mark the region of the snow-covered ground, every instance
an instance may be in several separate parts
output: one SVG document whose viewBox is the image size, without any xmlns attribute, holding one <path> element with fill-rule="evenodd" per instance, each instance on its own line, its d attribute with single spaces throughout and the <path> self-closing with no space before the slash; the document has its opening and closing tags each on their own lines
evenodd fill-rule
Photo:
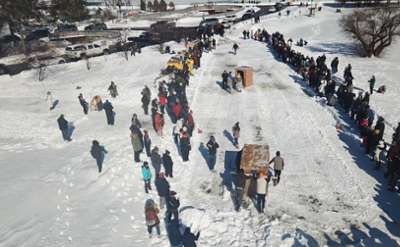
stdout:
<svg viewBox="0 0 400 247">
<path fill-rule="evenodd" d="M 195 231 L 200 230 L 199 246 L 396 246 L 400 236 L 399 225 L 398 196 L 387 191 L 382 172 L 373 170 L 373 165 L 364 155 L 357 136 L 351 129 L 339 133 L 335 127 L 338 117 L 346 121 L 335 109 L 324 106 L 303 92 L 304 86 L 290 68 L 275 59 L 265 44 L 240 38 L 242 30 L 264 26 L 270 31 L 279 31 L 295 40 L 301 37 L 311 42 L 303 51 L 315 55 L 325 52 L 328 57 L 340 56 L 340 69 L 349 62 L 353 64 L 356 85 L 366 89 L 366 80 L 373 72 L 388 88 L 387 95 L 372 95 L 372 105 L 390 121 L 397 121 L 399 92 L 395 85 L 399 67 L 398 58 L 391 52 L 379 59 L 361 59 L 346 51 L 350 43 L 337 26 L 340 16 L 331 9 L 325 9 L 314 18 L 301 16 L 281 17 L 274 15 L 263 18 L 259 25 L 246 22 L 238 24 L 223 38 L 217 40 L 218 49 L 203 55 L 201 68 L 191 78 L 188 96 L 197 127 L 203 131 L 194 133 L 190 162 L 182 163 L 172 139 L 172 123 L 167 119 L 164 138 L 159 138 L 152 129 L 150 117 L 144 115 L 140 105 L 140 92 L 144 85 L 150 85 L 155 96 L 154 80 L 169 58 L 167 54 L 161 55 L 156 47 L 145 48 L 141 54 L 126 61 L 120 53 L 90 59 L 91 69 L 87 70 L 84 61 L 48 67 L 45 80 L 39 83 L 37 71 L 25 71 L 13 77 L 0 76 L 0 187 L 0 246 L 168 246 L 168 241 L 162 226 L 162 237 L 149 239 L 145 229 L 143 208 L 146 198 L 158 198 L 154 191 L 149 195 L 144 193 L 139 164 L 134 163 L 128 128 L 132 114 L 137 112 L 144 128 L 149 129 L 154 144 L 171 152 L 175 164 L 174 179 L 169 179 L 172 189 L 178 192 L 182 207 L 192 206 L 199 210 L 183 212 L 184 221 Z M 253 207 L 235 213 L 228 190 L 221 194 L 221 174 L 224 170 L 224 150 L 236 150 L 224 135 L 237 120 L 241 123 L 241 143 L 268 143 L 272 153 L 279 149 L 287 164 L 280 184 L 270 189 L 266 214 L 260 216 Z M 116 126 L 107 127 L 104 112 L 90 112 L 88 116 L 83 115 L 77 97 L 81 92 L 88 101 L 96 94 L 105 99 L 109 98 L 106 90 L 111 80 L 117 83 L 119 97 L 111 100 L 116 112 Z M 217 83 L 224 69 L 232 70 L 240 64 L 254 67 L 254 85 L 240 93 L 227 94 Z M 200 151 L 201 143 L 207 142 L 209 135 L 215 135 L 220 146 L 216 171 L 210 172 Z M 98 174 L 95 162 L 90 156 L 89 150 L 93 139 L 99 140 L 109 152 L 105 159 L 103 172 Z M 64 143 L 55 120 L 62 112 L 75 126 L 72 143 Z M 50 113 L 44 96 L 49 90 L 61 103 Z M 233 42 L 238 42 L 240 47 L 237 57 L 229 53 Z M 182 45 L 175 44 L 172 49 L 183 49 Z"/>
</svg>

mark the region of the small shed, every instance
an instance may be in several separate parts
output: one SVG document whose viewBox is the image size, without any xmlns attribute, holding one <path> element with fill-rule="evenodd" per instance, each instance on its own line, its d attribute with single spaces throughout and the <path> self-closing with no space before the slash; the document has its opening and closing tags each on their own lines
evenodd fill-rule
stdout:
<svg viewBox="0 0 400 247">
<path fill-rule="evenodd" d="M 249 66 L 239 66 L 241 67 L 236 67 L 235 72 L 236 77 L 241 79 L 242 83 L 244 88 L 251 86 L 253 83 L 253 68 Z"/>
<path fill-rule="evenodd" d="M 244 170 L 245 174 L 250 174 L 254 171 L 259 171 L 267 168 L 269 160 L 270 160 L 269 147 L 268 145 L 252 144 L 245 144 L 243 148 L 240 163 L 240 168 Z"/>
</svg>

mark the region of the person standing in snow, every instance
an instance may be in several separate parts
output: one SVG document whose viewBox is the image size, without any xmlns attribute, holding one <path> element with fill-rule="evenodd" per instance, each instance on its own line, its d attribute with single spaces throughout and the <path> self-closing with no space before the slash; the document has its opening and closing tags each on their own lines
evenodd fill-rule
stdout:
<svg viewBox="0 0 400 247">
<path fill-rule="evenodd" d="M 233 47 L 234 55 L 238 54 L 237 53 L 237 51 L 239 47 L 237 43 L 234 43 Z"/>
<path fill-rule="evenodd" d="M 53 110 L 55 106 L 54 99 L 53 101 L 52 93 L 49 91 L 47 91 L 46 95 L 46 99 L 45 99 L 48 104 L 49 110 Z"/>
<path fill-rule="evenodd" d="M 151 99 L 151 93 L 150 89 L 146 86 L 145 86 L 141 93 L 142 97 L 141 99 L 142 103 L 142 107 L 145 115 L 148 115 L 148 110 Z"/>
<path fill-rule="evenodd" d="M 148 162 L 144 162 L 141 168 L 141 170 L 144 182 L 145 193 L 149 193 L 149 190 L 153 190 L 151 188 L 151 180 L 152 176 L 151 171 L 148 165 Z"/>
<path fill-rule="evenodd" d="M 184 127 L 180 136 L 180 142 L 179 142 L 182 158 L 184 162 L 189 161 L 189 154 L 191 149 L 190 138 L 186 130 L 186 127 Z"/>
<path fill-rule="evenodd" d="M 236 122 L 234 126 L 232 128 L 232 133 L 234 140 L 234 145 L 237 149 L 239 147 L 239 143 L 238 142 L 240 135 L 240 129 L 239 122 Z"/>
<path fill-rule="evenodd" d="M 156 227 L 157 235 L 160 236 L 160 225 L 159 227 L 160 221 L 158 215 L 159 214 L 159 210 L 156 205 L 154 201 L 152 199 L 148 199 L 145 204 L 145 216 L 147 228 L 149 235 L 150 239 L 152 236 L 152 229 Z"/>
<path fill-rule="evenodd" d="M 332 60 L 331 64 L 331 68 L 332 74 L 336 74 L 338 71 L 339 60 L 338 57 L 336 57 Z"/>
<path fill-rule="evenodd" d="M 164 121 L 164 117 L 163 114 L 162 114 L 158 112 L 157 111 L 154 117 L 154 124 L 155 130 L 159 136 L 162 136 L 163 134 Z"/>
<path fill-rule="evenodd" d="M 117 87 L 113 81 L 111 81 L 111 83 L 109 87 L 108 86 L 108 91 L 109 91 L 112 98 L 116 98 L 118 95 Z"/>
<path fill-rule="evenodd" d="M 107 124 L 110 125 L 114 125 L 114 122 L 115 118 L 114 120 L 115 112 L 112 110 L 114 109 L 111 103 L 107 99 L 103 105 L 103 108 L 105 111 L 106 116 L 107 120 Z"/>
<path fill-rule="evenodd" d="M 171 217 L 173 214 L 174 221 L 178 221 L 179 217 L 178 209 L 180 205 L 180 202 L 178 198 L 176 198 L 176 192 L 174 191 L 170 191 L 169 195 L 166 198 L 166 204 L 167 208 L 166 217 L 166 221 L 169 222 L 171 221 Z"/>
<path fill-rule="evenodd" d="M 89 106 L 87 102 L 83 97 L 82 93 L 80 93 L 78 97 L 81 107 L 82 106 L 84 114 L 87 115 L 88 113 L 88 106 Z"/>
<path fill-rule="evenodd" d="M 173 123 L 176 123 L 181 117 L 182 110 L 182 106 L 180 102 L 178 101 L 180 100 L 177 100 L 174 105 L 172 109 L 172 110 L 174 114 Z"/>
<path fill-rule="evenodd" d="M 160 200 L 160 208 L 163 209 L 166 202 L 166 198 L 169 196 L 170 190 L 170 186 L 168 182 L 164 176 L 164 173 L 159 173 L 161 174 L 156 175 L 155 184 Z"/>
<path fill-rule="evenodd" d="M 69 124 L 67 120 L 65 119 L 63 114 L 61 114 L 57 120 L 60 131 L 61 130 L 63 138 L 66 141 L 70 141 L 72 140 L 70 136 L 69 129 Z"/>
<path fill-rule="evenodd" d="M 166 150 L 162 157 L 162 163 L 164 167 L 165 175 L 167 177 L 173 177 L 173 163 L 172 159 L 168 150 Z"/>
<path fill-rule="evenodd" d="M 182 237 L 183 246 L 186 247 L 197 247 L 196 242 L 199 238 L 200 236 L 200 232 L 199 232 L 195 235 L 192 233 L 189 227 L 186 227 L 183 232 Z"/>
<path fill-rule="evenodd" d="M 242 203 L 243 195 L 245 184 L 246 178 L 243 169 L 240 169 L 235 175 L 233 179 L 233 180 L 235 187 L 234 193 L 232 197 L 234 202 L 235 211 L 239 211 Z"/>
<path fill-rule="evenodd" d="M 102 165 L 104 160 L 105 153 L 106 155 L 107 153 L 106 149 L 102 146 L 101 146 L 97 140 L 93 140 L 92 143 L 91 152 L 90 150 L 91 155 L 96 161 L 98 168 L 99 173 L 101 173 L 102 169 Z"/>
<path fill-rule="evenodd" d="M 375 87 L 376 79 L 374 75 L 373 75 L 369 81 L 368 80 L 369 84 L 370 93 L 372 96 L 374 88 Z"/>
<path fill-rule="evenodd" d="M 210 170 L 213 170 L 215 166 L 216 162 L 217 152 L 218 147 L 219 149 L 219 145 L 216 141 L 214 136 L 210 136 L 210 138 L 207 144 L 207 146 L 209 153 L 209 160 Z"/>
<path fill-rule="evenodd" d="M 144 130 L 144 138 L 143 136 L 144 145 L 146 152 L 147 157 L 151 157 L 151 140 L 147 130 Z"/>
<path fill-rule="evenodd" d="M 162 161 L 161 157 L 159 153 L 159 150 L 157 146 L 155 146 L 151 152 L 151 162 L 154 169 L 156 175 L 160 174 Z"/>
<path fill-rule="evenodd" d="M 228 87 L 228 79 L 229 75 L 227 71 L 225 70 L 224 70 L 221 76 L 222 78 L 222 87 L 225 91 Z"/>
<path fill-rule="evenodd" d="M 375 126 L 374 129 L 378 131 L 378 141 L 382 140 L 384 135 L 385 127 L 384 119 L 383 117 L 379 117 Z"/>
<path fill-rule="evenodd" d="M 195 126 L 193 115 L 193 114 L 192 110 L 188 110 L 190 111 L 186 114 L 185 115 L 185 126 L 187 127 L 189 136 L 192 137 Z"/>
<path fill-rule="evenodd" d="M 276 184 L 278 184 L 280 181 L 280 177 L 281 173 L 284 168 L 285 162 L 284 164 L 284 160 L 281 156 L 280 151 L 278 151 L 277 150 L 276 155 L 269 163 L 269 164 L 274 163 L 274 172 L 276 180 Z"/>
<path fill-rule="evenodd" d="M 166 94 L 162 93 L 160 93 L 159 96 L 160 110 L 162 114 L 165 114 L 165 108 L 167 104 L 168 101 L 167 98 Z"/>
<path fill-rule="evenodd" d="M 268 189 L 268 177 L 266 172 L 265 171 L 261 171 L 256 181 L 257 202 L 257 209 L 259 213 L 264 213 L 265 205 L 265 199 Z"/>
<path fill-rule="evenodd" d="M 140 122 L 138 118 L 136 113 L 134 113 L 131 120 L 131 124 L 130 128 L 132 132 L 134 128 L 138 128 L 140 129 L 142 127 Z"/>
<path fill-rule="evenodd" d="M 132 131 L 130 135 L 131 139 L 131 143 L 134 151 L 134 161 L 136 162 L 140 162 L 140 154 L 143 150 L 143 136 L 139 128 L 135 128 L 134 131 Z"/>
</svg>

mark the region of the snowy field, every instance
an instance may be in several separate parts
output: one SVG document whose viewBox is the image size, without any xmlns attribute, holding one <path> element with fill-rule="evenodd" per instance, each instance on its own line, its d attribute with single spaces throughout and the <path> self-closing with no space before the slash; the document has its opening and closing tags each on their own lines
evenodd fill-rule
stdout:
<svg viewBox="0 0 400 247">
<path fill-rule="evenodd" d="M 294 16 L 280 18 L 276 15 L 265 17 L 256 25 L 249 22 L 240 23 L 223 38 L 217 40 L 217 50 L 203 55 L 200 69 L 191 77 L 188 95 L 197 128 L 203 130 L 194 134 L 189 162 L 182 163 L 172 139 L 172 123 L 167 119 L 164 138 L 159 138 L 152 129 L 150 117 L 144 115 L 141 107 L 140 92 L 144 85 L 150 85 L 155 96 L 154 80 L 171 55 L 161 55 L 156 47 L 145 48 L 141 54 L 126 61 L 120 53 L 90 59 L 91 69 L 87 70 L 84 61 L 48 67 L 45 80 L 39 83 L 37 71 L 25 71 L 13 77 L 0 76 L 0 185 L 0 247 L 47 246 L 98 246 L 103 247 L 122 246 L 169 246 L 165 229 L 161 223 L 162 238 L 148 239 L 144 219 L 144 201 L 150 197 L 158 200 L 155 191 L 148 195 L 144 193 L 139 163 L 135 165 L 129 135 L 130 117 L 136 112 L 145 128 L 150 130 L 153 144 L 170 151 L 174 162 L 174 179 L 169 179 L 172 189 L 178 192 L 182 207 L 192 206 L 197 209 L 183 215 L 185 223 L 201 233 L 198 245 L 207 247 L 282 246 L 397 246 L 400 239 L 399 222 L 399 197 L 387 191 L 382 171 L 375 171 L 371 162 L 365 156 L 351 125 L 346 132 L 338 132 L 335 127 L 338 115 L 343 122 L 347 119 L 334 109 L 323 105 L 305 93 L 297 75 L 286 65 L 276 60 L 265 44 L 250 40 L 241 40 L 242 29 L 265 27 L 269 32 L 278 31 L 295 40 L 301 37 L 309 41 L 309 46 L 301 48 L 303 52 L 315 56 L 324 53 L 330 58 L 340 56 L 340 72 L 347 63 L 352 63 L 356 86 L 367 89 L 367 80 L 374 72 L 378 85 L 385 84 L 388 90 L 385 95 L 372 95 L 371 105 L 393 124 L 400 120 L 399 89 L 396 85 L 400 69 L 396 50 L 400 45 L 394 45 L 383 58 L 363 59 L 353 54 L 351 42 L 338 28 L 339 14 L 334 13 L 334 9 L 325 8 L 313 18 L 299 15 L 298 9 L 293 8 Z M 268 143 L 272 153 L 280 149 L 286 165 L 280 184 L 269 190 L 267 212 L 260 216 L 253 207 L 235 213 L 228 190 L 221 191 L 221 174 L 224 170 L 224 150 L 236 150 L 224 135 L 237 120 L 241 123 L 241 143 Z M 108 99 L 107 88 L 111 80 L 118 84 L 119 96 L 112 100 L 116 113 L 116 126 L 107 126 L 104 112 L 90 112 L 88 116 L 83 115 L 77 97 L 81 92 L 88 101 L 95 95 Z M 239 93 L 227 94 L 217 83 L 223 70 L 232 70 L 239 65 L 253 66 L 255 73 L 254 86 Z M 210 172 L 200 151 L 201 144 L 207 141 L 210 135 L 215 135 L 220 146 L 216 171 Z M 105 159 L 103 172 L 98 174 L 96 165 L 89 152 L 92 139 L 98 139 L 109 152 Z M 76 127 L 70 143 L 63 143 L 56 119 L 62 112 Z M 47 90 L 60 102 L 53 111 L 49 112 L 45 97 Z M 237 57 L 229 53 L 234 41 L 239 43 L 240 47 Z M 173 45 L 174 50 L 183 49 L 180 45 Z"/>
</svg>

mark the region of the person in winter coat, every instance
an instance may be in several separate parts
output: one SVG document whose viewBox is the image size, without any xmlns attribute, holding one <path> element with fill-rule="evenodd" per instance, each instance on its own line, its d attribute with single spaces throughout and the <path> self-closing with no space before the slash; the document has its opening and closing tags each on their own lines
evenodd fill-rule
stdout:
<svg viewBox="0 0 400 247">
<path fill-rule="evenodd" d="M 180 140 L 179 145 L 180 143 L 180 149 L 183 161 L 185 162 L 189 160 L 189 154 L 191 149 L 190 138 L 186 131 L 184 130 L 183 130 L 180 136 Z"/>
<path fill-rule="evenodd" d="M 221 76 L 222 76 L 222 87 L 225 91 L 228 87 L 228 79 L 229 75 L 227 71 L 225 70 L 224 70 Z"/>
<path fill-rule="evenodd" d="M 369 81 L 368 80 L 369 84 L 370 93 L 372 96 L 374 88 L 375 87 L 376 79 L 374 75 L 373 75 Z"/>
<path fill-rule="evenodd" d="M 140 122 L 138 118 L 136 113 L 135 112 L 132 116 L 131 123 L 131 130 L 132 132 L 132 128 L 135 127 L 140 129 L 142 127 Z"/>
<path fill-rule="evenodd" d="M 171 221 L 171 216 L 173 215 L 174 220 L 177 221 L 178 221 L 179 217 L 178 209 L 180 205 L 180 203 L 179 199 L 176 198 L 176 192 L 174 191 L 170 191 L 170 192 L 166 199 L 167 212 L 166 213 L 166 221 Z"/>
<path fill-rule="evenodd" d="M 154 117 L 154 122 L 155 130 L 159 136 L 162 136 L 163 134 L 164 121 L 164 117 L 162 113 L 157 112 Z"/>
<path fill-rule="evenodd" d="M 108 86 L 108 91 L 109 91 L 112 98 L 116 98 L 118 95 L 117 87 L 113 81 L 111 81 L 111 83 L 109 87 Z"/>
<path fill-rule="evenodd" d="M 92 157 L 95 159 L 97 164 L 99 173 L 101 173 L 102 169 L 102 166 L 104 159 L 105 154 L 107 154 L 107 152 L 103 146 L 101 146 L 97 140 L 93 140 L 91 150 L 90 152 Z"/>
<path fill-rule="evenodd" d="M 167 177 L 173 177 L 173 163 L 172 159 L 168 150 L 166 150 L 162 157 L 162 163 L 164 167 L 165 175 Z"/>
<path fill-rule="evenodd" d="M 70 136 L 69 125 L 68 121 L 65 119 L 63 114 L 61 114 L 57 120 L 60 131 L 61 129 L 63 139 L 66 141 L 70 141 L 72 140 Z"/>
<path fill-rule="evenodd" d="M 216 162 L 217 152 L 218 147 L 219 149 L 219 145 L 216 141 L 214 136 L 210 136 L 210 138 L 207 144 L 207 146 L 209 153 L 209 162 L 210 170 L 213 170 L 215 166 Z"/>
<path fill-rule="evenodd" d="M 107 120 L 107 124 L 110 125 L 114 125 L 115 116 L 115 112 L 112 110 L 114 109 L 111 103 L 107 99 L 103 105 L 103 108 L 105 111 L 106 116 Z"/>
<path fill-rule="evenodd" d="M 193 118 L 193 114 L 192 110 L 189 110 L 189 111 L 185 118 L 185 126 L 187 126 L 189 136 L 192 137 L 193 131 L 195 127 L 194 119 Z"/>
<path fill-rule="evenodd" d="M 151 99 L 151 93 L 150 89 L 146 86 L 145 87 L 141 92 L 142 96 L 141 100 L 142 102 L 142 106 L 145 115 L 148 115 L 148 110 Z"/>
<path fill-rule="evenodd" d="M 261 171 L 259 174 L 259 175 L 256 182 L 257 202 L 257 209 L 259 212 L 260 213 L 264 213 L 265 205 L 265 199 L 268 189 L 268 177 L 265 171 Z"/>
<path fill-rule="evenodd" d="M 235 187 L 232 198 L 233 198 L 234 203 L 235 211 L 239 211 L 242 203 L 243 195 L 245 184 L 246 178 L 243 169 L 240 169 L 235 175 L 233 180 Z"/>
<path fill-rule="evenodd" d="M 338 57 L 336 57 L 332 60 L 331 65 L 332 74 L 336 74 L 338 70 L 339 61 Z"/>
<path fill-rule="evenodd" d="M 386 155 L 386 145 L 383 140 L 379 141 L 378 145 L 376 148 L 374 156 L 375 166 L 375 170 L 377 170 L 385 163 Z"/>
<path fill-rule="evenodd" d="M 170 244 L 171 247 L 183 247 L 182 236 L 182 234 L 180 230 L 180 225 L 179 221 L 178 221 L 172 220 L 174 221 L 165 221 L 166 228 L 167 232 L 167 234 Z"/>
<path fill-rule="evenodd" d="M 173 109 L 174 116 L 173 123 L 177 123 L 175 122 L 178 121 L 181 117 L 182 110 L 182 106 L 180 102 L 178 101 L 176 101 L 174 105 L 172 111 Z"/>
<path fill-rule="evenodd" d="M 164 208 L 165 202 L 166 204 L 166 199 L 169 195 L 170 191 L 170 186 L 168 182 L 164 176 L 164 173 L 159 173 L 161 174 L 156 175 L 155 184 L 160 200 L 160 208 Z"/>
<path fill-rule="evenodd" d="M 82 93 L 80 93 L 78 97 L 81 107 L 82 106 L 84 114 L 87 115 L 88 113 L 88 106 L 89 106 L 87 102 L 83 97 Z"/>
<path fill-rule="evenodd" d="M 151 157 L 151 143 L 152 143 L 149 135 L 147 130 L 144 130 L 144 138 L 143 136 L 144 145 L 146 152 L 147 157 Z"/>
<path fill-rule="evenodd" d="M 233 47 L 234 55 L 238 54 L 237 53 L 238 48 L 239 50 L 239 45 L 236 43 L 234 43 Z"/>
<path fill-rule="evenodd" d="M 140 154 L 143 150 L 143 136 L 140 130 L 141 129 L 136 128 L 134 132 L 131 132 L 130 136 L 131 138 L 131 142 L 134 152 L 134 161 L 136 162 L 140 162 Z"/>
<path fill-rule="evenodd" d="M 168 102 L 167 97 L 165 94 L 160 93 L 159 96 L 160 110 L 162 114 L 165 114 L 165 108 Z"/>
<path fill-rule="evenodd" d="M 200 236 L 200 232 L 199 232 L 195 235 L 192 233 L 189 227 L 187 227 L 184 229 L 184 233 L 182 234 L 182 238 L 183 246 L 186 247 L 197 247 L 196 242 L 199 238 Z"/>
<path fill-rule="evenodd" d="M 234 126 L 233 125 L 232 130 L 234 141 L 234 145 L 237 149 L 239 145 L 238 140 L 240 136 L 240 129 L 239 122 L 236 122 Z"/>
<path fill-rule="evenodd" d="M 383 117 L 379 117 L 376 124 L 374 128 L 375 130 L 379 131 L 378 137 L 378 141 L 382 140 L 384 135 L 385 127 L 384 119 Z"/>
<path fill-rule="evenodd" d="M 148 165 L 148 162 L 144 162 L 141 168 L 142 176 L 143 176 L 145 192 L 148 193 L 149 193 L 149 190 L 153 190 L 151 188 L 151 182 L 152 174 L 150 169 Z"/>
<path fill-rule="evenodd" d="M 399 122 L 397 127 L 394 131 L 394 133 L 392 137 L 392 141 L 393 143 L 397 142 L 395 143 L 400 143 L 400 122 Z"/>
<path fill-rule="evenodd" d="M 149 235 L 150 239 L 152 236 L 152 229 L 156 227 L 157 235 L 160 236 L 160 225 L 159 227 L 160 221 L 158 215 L 159 214 L 159 210 L 156 205 L 154 201 L 152 199 L 148 199 L 145 204 L 145 216 L 147 228 Z"/>
<path fill-rule="evenodd" d="M 278 184 L 280 180 L 280 176 L 283 169 L 284 169 L 284 164 L 285 166 L 284 160 L 281 156 L 280 151 L 278 151 L 277 150 L 276 155 L 269 163 L 269 164 L 274 163 L 274 172 L 276 180 L 276 184 Z"/>
<path fill-rule="evenodd" d="M 151 162 L 154 169 L 156 175 L 160 174 L 161 169 L 161 165 L 162 161 L 161 157 L 159 153 L 159 150 L 157 146 L 155 146 L 151 152 Z"/>
<path fill-rule="evenodd" d="M 46 94 L 46 99 L 45 99 L 48 104 L 49 110 L 53 110 L 55 107 L 55 105 L 53 97 L 51 92 L 49 90 Z"/>
</svg>

